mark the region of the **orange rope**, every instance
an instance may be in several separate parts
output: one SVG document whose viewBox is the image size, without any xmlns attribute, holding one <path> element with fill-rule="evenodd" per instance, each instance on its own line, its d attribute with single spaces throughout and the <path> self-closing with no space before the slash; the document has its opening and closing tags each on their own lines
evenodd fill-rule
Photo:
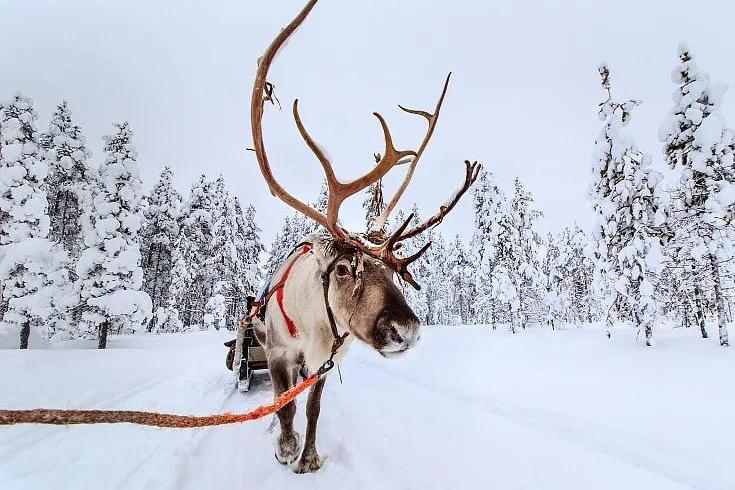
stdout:
<svg viewBox="0 0 735 490">
<path fill-rule="evenodd" d="M 31 423 L 57 425 L 114 423 L 128 423 L 169 428 L 194 428 L 228 424 L 245 422 L 258 419 L 278 411 L 308 388 L 317 382 L 319 376 L 315 374 L 278 396 L 272 404 L 261 406 L 249 412 L 238 414 L 227 413 L 208 416 L 191 416 L 138 411 L 96 410 L 70 410 L 48 409 L 12 410 L 0 410 L 0 425 L 27 424 Z"/>
</svg>

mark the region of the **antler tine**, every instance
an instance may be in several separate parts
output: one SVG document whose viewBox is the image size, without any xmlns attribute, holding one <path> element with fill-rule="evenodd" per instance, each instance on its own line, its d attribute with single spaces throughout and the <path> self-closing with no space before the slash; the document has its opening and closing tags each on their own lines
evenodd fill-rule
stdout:
<svg viewBox="0 0 735 490">
<path fill-rule="evenodd" d="M 382 213 L 375 221 L 373 226 L 377 229 L 382 229 L 385 225 L 386 220 L 395 207 L 405 191 L 412 178 L 417 165 L 432 136 L 437 123 L 452 73 L 450 72 L 446 77 L 441 94 L 436 104 L 433 114 L 422 110 L 410 109 L 400 105 L 398 107 L 405 112 L 412 114 L 419 115 L 425 118 L 428 123 L 426 134 L 413 159 L 402 182 Z"/>
<path fill-rule="evenodd" d="M 374 113 L 380 124 L 384 135 L 385 143 L 385 151 L 374 168 L 363 176 L 346 183 L 342 183 L 337 179 L 332 166 L 324 152 L 307 131 L 300 116 L 298 108 L 298 98 L 293 103 L 293 115 L 300 134 L 319 161 L 326 175 L 329 192 L 327 210 L 328 229 L 342 238 L 344 233 L 337 224 L 339 208 L 346 199 L 377 181 L 384 176 L 395 166 L 404 163 L 406 158 L 416 156 L 416 152 L 412 150 L 397 150 L 394 145 L 389 128 L 384 118 L 378 113 Z"/>
<path fill-rule="evenodd" d="M 415 236 L 440 223 L 449 212 L 453 209 L 460 199 L 476 180 L 482 165 L 476 161 L 471 163 L 469 160 L 465 160 L 466 169 L 465 179 L 461 187 L 457 189 L 445 204 L 441 205 L 438 212 L 422 223 L 401 234 L 397 241 L 399 242 Z"/>
<path fill-rule="evenodd" d="M 414 280 L 410 272 L 408 271 L 407 266 L 417 260 L 429 249 L 433 242 L 429 241 L 418 251 L 412 255 L 406 258 L 400 259 L 402 265 L 403 271 L 401 277 L 407 282 L 412 285 L 415 289 L 420 290 L 421 288 L 419 284 Z"/>
<path fill-rule="evenodd" d="M 431 245 L 431 241 L 427 242 L 419 251 L 405 258 L 397 258 L 394 253 L 400 246 L 402 241 L 415 236 L 435 225 L 440 223 L 447 214 L 453 209 L 464 193 L 468 190 L 478 177 L 481 166 L 477 161 L 471 163 L 465 159 L 466 172 L 464 183 L 452 196 L 446 204 L 442 205 L 437 213 L 424 222 L 406 231 L 407 226 L 414 217 L 413 212 L 402 224 L 383 244 L 378 247 L 381 259 L 391 266 L 404 280 L 420 291 L 420 286 L 416 282 L 408 270 L 408 266 L 422 256 Z"/>
<path fill-rule="evenodd" d="M 406 266 L 417 260 L 419 258 L 428 250 L 432 243 L 433 242 L 429 241 L 417 252 L 408 257 L 400 259 L 402 263 Z"/>
<path fill-rule="evenodd" d="M 427 243 L 417 252 L 408 257 L 402 258 L 397 257 L 394 252 L 402 245 L 398 241 L 406 228 L 414 217 L 414 213 L 411 213 L 407 218 L 390 236 L 390 237 L 381 244 L 370 249 L 374 253 L 375 253 L 405 281 L 420 291 L 420 286 L 413 278 L 407 267 L 409 265 L 420 257 L 430 246 L 431 242 Z"/>
<path fill-rule="evenodd" d="M 251 99 L 251 126 L 253 141 L 253 146 L 260 169 L 272 195 L 279 198 L 291 207 L 323 226 L 329 227 L 327 216 L 301 201 L 286 191 L 276 180 L 270 167 L 263 139 L 262 121 L 266 97 L 267 77 L 269 69 L 278 51 L 288 39 L 303 22 L 316 4 L 318 0 L 310 0 L 294 19 L 279 33 L 259 59 Z"/>
<path fill-rule="evenodd" d="M 385 167 L 386 174 L 393 166 L 401 164 L 404 159 L 408 157 L 416 157 L 417 153 L 412 150 L 405 150 L 399 151 L 395 149 L 389 128 L 385 120 L 381 114 L 374 112 L 373 115 L 378 119 L 384 134 L 385 144 L 385 152 L 375 167 Z"/>
<path fill-rule="evenodd" d="M 387 253 L 391 253 L 395 250 L 395 246 L 404 230 L 407 228 L 414 216 L 414 213 L 411 213 L 407 218 L 388 238 L 380 247 Z"/>
<path fill-rule="evenodd" d="M 298 111 L 298 99 L 295 99 L 293 105 L 293 115 L 298 129 L 302 137 L 308 146 L 316 156 L 323 168 L 327 180 L 328 188 L 332 188 L 334 182 L 337 182 L 337 180 L 331 164 L 321 148 L 311 137 L 303 124 Z"/>
</svg>

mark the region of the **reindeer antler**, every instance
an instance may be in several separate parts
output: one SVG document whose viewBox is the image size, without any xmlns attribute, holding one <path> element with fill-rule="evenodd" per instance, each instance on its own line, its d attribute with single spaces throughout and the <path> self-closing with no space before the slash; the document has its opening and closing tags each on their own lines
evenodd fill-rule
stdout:
<svg viewBox="0 0 735 490">
<path fill-rule="evenodd" d="M 331 163 L 324 152 L 308 133 L 302 121 L 298 108 L 298 99 L 293 102 L 293 115 L 301 136 L 319 161 L 325 173 L 328 187 L 327 213 L 322 213 L 288 193 L 276 180 L 269 165 L 262 134 L 262 119 L 265 102 L 274 99 L 272 85 L 267 80 L 268 71 L 278 51 L 286 41 L 303 22 L 318 1 L 310 0 L 301 11 L 276 37 L 259 60 L 251 101 L 251 126 L 254 143 L 253 147 L 262 173 L 272 194 L 324 227 L 337 239 L 346 242 L 358 250 L 384 262 L 416 289 L 421 289 L 406 268 L 417 259 L 430 247 L 430 242 L 411 256 L 402 258 L 395 255 L 401 241 L 416 235 L 441 221 L 475 180 L 479 169 L 479 163 L 467 164 L 467 174 L 464 185 L 455 193 L 448 203 L 441 207 L 438 213 L 422 224 L 406 231 L 413 214 L 392 234 L 380 243 L 368 243 L 359 236 L 348 232 L 338 224 L 339 209 L 346 199 L 371 185 L 383 177 L 394 167 L 409 162 L 410 166 L 401 185 L 377 221 L 382 229 L 387 218 L 396 205 L 411 180 L 417 164 L 433 134 L 447 89 L 451 73 L 447 77 L 433 113 L 398 106 L 405 112 L 422 116 L 428 121 L 427 131 L 417 150 L 399 150 L 395 148 L 389 128 L 384 118 L 378 113 L 373 113 L 379 122 L 384 135 L 385 150 L 374 168 L 357 179 L 344 183 L 337 179 Z"/>
<path fill-rule="evenodd" d="M 481 166 L 477 161 L 470 163 L 470 160 L 465 160 L 466 172 L 464 181 L 461 187 L 455 191 L 445 203 L 441 205 L 438 212 L 422 223 L 402 233 L 398 239 L 399 242 L 415 236 L 442 222 L 444 217 L 453 209 L 463 195 L 468 190 L 478 177 Z"/>
<path fill-rule="evenodd" d="M 425 111 L 406 108 L 400 105 L 398 107 L 405 112 L 422 116 L 427 120 L 428 124 L 427 130 L 424 138 L 415 156 L 408 169 L 403 181 L 379 217 L 377 217 L 373 225 L 373 229 L 380 230 L 384 228 L 386 221 L 405 191 L 413 176 L 416 167 L 433 134 L 447 90 L 451 76 L 451 71 L 447 76 L 440 96 L 433 113 L 429 113 Z"/>
</svg>

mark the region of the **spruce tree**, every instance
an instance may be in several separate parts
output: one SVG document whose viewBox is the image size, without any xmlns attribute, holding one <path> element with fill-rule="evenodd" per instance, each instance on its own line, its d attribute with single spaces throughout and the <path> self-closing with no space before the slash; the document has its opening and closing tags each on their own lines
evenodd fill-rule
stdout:
<svg viewBox="0 0 735 490">
<path fill-rule="evenodd" d="M 142 186 L 136 152 L 132 143 L 133 134 L 128 123 L 115 124 L 115 133 L 104 137 L 106 157 L 98 172 L 98 183 L 93 195 L 91 206 L 85 212 L 83 221 L 85 246 L 77 265 L 83 309 L 80 326 L 88 335 L 98 333 L 98 348 L 106 348 L 108 333 L 130 333 L 138 330 L 151 317 L 151 300 L 147 293 L 141 290 L 143 279 L 138 235 L 142 220 Z"/>
<path fill-rule="evenodd" d="M 593 159 L 593 178 L 590 196 L 599 221 L 596 229 L 598 270 L 604 271 L 606 283 L 615 295 L 609 309 L 607 324 L 609 337 L 613 318 L 627 309 L 636 325 L 645 335 L 646 346 L 652 345 L 652 330 L 656 309 L 653 297 L 653 271 L 647 257 L 658 244 L 651 231 L 660 224 L 661 215 L 655 189 L 662 178 L 660 174 L 650 169 L 650 156 L 641 153 L 632 138 L 623 129 L 630 121 L 632 109 L 641 103 L 635 100 L 619 103 L 612 100 L 610 85 L 610 75 L 607 66 L 603 64 L 599 69 L 607 99 L 600 104 L 599 116 L 603 123 L 603 128 L 595 143 Z"/>
<path fill-rule="evenodd" d="M 560 240 L 548 232 L 544 245 L 544 254 L 541 262 L 542 272 L 545 279 L 545 289 L 544 302 L 546 310 L 546 323 L 552 330 L 556 330 L 561 322 L 565 322 L 569 320 L 569 312 L 570 306 L 567 300 L 568 299 L 564 285 L 566 258 L 564 254 L 560 251 Z"/>
<path fill-rule="evenodd" d="M 280 265 L 288 254 L 308 235 L 312 233 L 324 231 L 322 227 L 300 213 L 295 213 L 285 217 L 281 228 L 272 241 L 265 267 L 266 274 L 270 277 Z M 312 204 L 313 207 L 321 212 L 326 212 L 328 193 L 326 181 L 323 181 L 317 199 Z"/>
<path fill-rule="evenodd" d="M 179 216 L 181 204 L 181 196 L 172 183 L 173 173 L 170 166 L 166 166 L 161 173 L 158 181 L 147 198 L 147 206 L 144 211 L 145 222 L 141 232 L 142 265 L 144 273 L 143 290 L 148 293 L 151 298 L 154 315 L 148 329 L 152 330 L 158 320 L 158 310 L 165 307 L 168 302 L 168 295 L 171 282 L 171 271 L 173 267 L 173 250 L 179 235 Z"/>
<path fill-rule="evenodd" d="M 595 300 L 592 290 L 592 279 L 594 272 L 594 263 L 588 255 L 587 248 L 589 241 L 583 230 L 576 223 L 574 226 L 565 228 L 557 241 L 559 252 L 557 272 L 561 279 L 561 293 L 567 306 L 566 315 L 566 321 L 579 323 L 592 321 L 596 307 Z"/>
<path fill-rule="evenodd" d="M 254 295 L 260 286 L 263 276 L 260 266 L 261 255 L 265 252 L 260 236 L 261 230 L 256 221 L 256 211 L 254 206 L 250 205 L 243 211 L 239 199 L 235 196 L 234 201 L 237 224 L 237 239 L 235 244 L 237 253 L 238 275 L 242 283 L 242 289 L 245 294 Z"/>
<path fill-rule="evenodd" d="M 448 285 L 452 289 L 453 302 L 452 300 L 454 319 L 453 323 L 458 324 L 468 324 L 474 316 L 473 306 L 474 298 L 474 292 L 471 261 L 460 236 L 456 235 L 449 247 L 447 253 Z"/>
<path fill-rule="evenodd" d="M 49 227 L 45 181 L 48 171 L 36 126 L 37 115 L 33 108 L 32 100 L 17 93 L 9 102 L 0 106 L 0 242 L 3 260 L 0 264 L 0 279 L 3 285 L 3 317 L 0 328 L 19 331 L 19 344 L 21 349 L 27 349 L 31 327 L 44 328 L 46 336 L 70 337 L 70 327 L 67 319 L 68 308 L 75 302 L 67 269 L 69 257 L 60 246 L 48 241 Z"/>
<path fill-rule="evenodd" d="M 473 191 L 474 217 L 473 245 L 473 261 L 475 265 L 474 277 L 476 296 L 473 308 L 476 313 L 478 322 L 489 323 L 495 328 L 497 319 L 497 304 L 493 297 L 493 285 L 492 280 L 494 269 L 498 262 L 499 246 L 498 240 L 503 230 L 501 224 L 507 205 L 505 196 L 495 181 L 492 173 L 483 172 Z"/>
<path fill-rule="evenodd" d="M 449 274 L 448 248 L 442 235 L 438 233 L 430 232 L 430 239 L 432 244 L 424 255 L 420 259 L 425 266 L 426 271 L 422 273 L 422 288 L 425 292 L 427 305 L 427 324 L 450 324 L 452 315 L 450 313 L 454 305 L 452 291 L 447 286 L 447 278 Z"/>
<path fill-rule="evenodd" d="M 677 198 L 680 202 L 680 213 L 672 220 L 681 240 L 686 242 L 683 249 L 697 261 L 706 261 L 712 280 L 711 287 L 715 302 L 720 345 L 728 346 L 726 302 L 723 279 L 733 258 L 732 241 L 732 230 L 729 224 L 735 196 L 733 168 L 733 134 L 728 130 L 720 108 L 726 88 L 724 84 L 712 83 L 708 75 L 699 69 L 687 44 L 680 44 L 679 49 L 679 61 L 672 73 L 672 80 L 678 85 L 673 95 L 674 107 L 659 128 L 659 140 L 664 143 L 663 150 L 670 168 L 680 171 L 680 184 Z M 705 285 L 700 282 L 695 288 L 695 305 L 701 305 Z M 696 316 L 705 337 L 704 312 L 696 311 Z"/>
<path fill-rule="evenodd" d="M 49 168 L 49 173 L 46 183 L 49 205 L 50 227 L 50 238 L 54 241 L 60 243 L 74 259 L 79 256 L 83 242 L 81 224 L 81 204 L 87 200 L 88 189 L 86 184 L 91 172 L 88 161 L 92 154 L 87 148 L 80 127 L 74 124 L 66 101 L 62 101 L 52 115 L 48 132 L 42 135 L 40 141 L 46 152 L 46 158 Z"/>
<path fill-rule="evenodd" d="M 190 278 L 175 299 L 175 304 L 179 305 L 182 320 L 186 328 L 196 324 L 201 324 L 205 305 L 212 293 L 213 285 L 211 281 L 212 275 L 207 269 L 207 263 L 211 256 L 212 246 L 214 238 L 214 185 L 208 181 L 205 175 L 201 175 L 193 185 L 188 199 L 182 207 L 180 227 L 180 235 L 176 245 L 177 253 L 175 264 L 176 276 L 182 274 Z"/>
<path fill-rule="evenodd" d="M 511 222 L 515 229 L 510 243 L 514 250 L 510 255 L 513 265 L 513 270 L 516 274 L 517 292 L 520 304 L 520 319 L 523 329 L 534 320 L 539 321 L 541 312 L 539 308 L 543 300 L 543 286 L 544 282 L 539 261 L 540 238 L 536 230 L 536 224 L 543 214 L 532 207 L 534 201 L 530 192 L 526 190 L 520 179 L 516 178 L 514 182 L 514 193 L 510 205 L 510 212 Z"/>
<path fill-rule="evenodd" d="M 382 178 L 377 181 L 368 187 L 365 192 L 365 198 L 362 205 L 365 213 L 366 232 L 369 236 L 372 231 L 378 237 L 386 235 L 386 230 L 373 230 L 373 226 L 377 217 L 379 217 L 386 207 L 386 205 L 383 194 Z"/>
<path fill-rule="evenodd" d="M 167 300 L 164 311 L 160 307 L 157 313 L 159 317 L 155 325 L 155 331 L 167 333 L 185 331 L 189 326 L 182 321 L 183 313 L 189 311 L 190 303 L 190 298 L 188 294 L 190 288 L 193 280 L 191 272 L 188 267 L 188 263 L 183 254 L 184 248 L 180 246 L 182 241 L 181 233 L 173 249 L 172 258 L 171 280 L 167 294 Z"/>
</svg>

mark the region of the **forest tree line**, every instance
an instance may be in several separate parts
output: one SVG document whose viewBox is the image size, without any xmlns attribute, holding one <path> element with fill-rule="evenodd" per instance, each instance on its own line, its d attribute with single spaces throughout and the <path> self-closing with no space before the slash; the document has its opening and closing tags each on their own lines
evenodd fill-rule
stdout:
<svg viewBox="0 0 735 490">
<path fill-rule="evenodd" d="M 666 162 L 679 178 L 668 185 L 652 165 L 650 155 L 640 150 L 626 127 L 639 100 L 614 101 L 608 66 L 599 67 L 604 98 L 597 109 L 603 127 L 594 142 L 589 199 L 598 221 L 590 234 L 574 223 L 555 234 L 538 231 L 542 214 L 524 183 L 517 177 L 508 192 L 488 170 L 481 174 L 472 191 L 474 222 L 472 231 L 449 238 L 432 229 L 419 241 L 408 239 L 403 252 L 410 255 L 430 239 L 432 245 L 412 268 L 421 291 L 403 285 L 406 298 L 425 324 L 480 324 L 517 331 L 534 324 L 552 327 L 604 320 L 609 331 L 616 321 L 632 322 L 648 345 L 653 344 L 653 325 L 662 318 L 697 328 L 708 337 L 707 319 L 715 320 L 721 345 L 727 345 L 727 323 L 731 320 L 735 139 L 720 110 L 725 90 L 698 68 L 688 47 L 682 44 L 672 77 L 675 84 L 674 105 L 658 131 Z M 229 191 L 222 175 L 212 181 L 202 174 L 184 197 L 174 186 L 172 167 L 165 167 L 149 194 L 144 194 L 130 124 L 118 123 L 104 139 L 104 159 L 95 167 L 80 127 L 74 123 L 66 101 L 57 106 L 45 131 L 40 131 L 31 99 L 19 94 L 0 106 L 0 234 L 3 328 L 20 331 L 19 345 L 26 347 L 31 328 L 52 339 L 97 337 L 102 348 L 109 333 L 176 332 L 214 328 L 234 329 L 244 313 L 245 296 L 254 295 L 298 242 L 319 228 L 300 214 L 287 215 L 267 251 L 262 242 L 254 206 L 241 204 Z M 365 191 L 363 206 L 366 233 L 385 207 L 380 180 Z M 312 204 L 322 211 L 326 206 L 326 184 Z M 408 210 L 419 223 L 420 213 L 415 205 Z M 403 222 L 406 213 L 399 211 L 393 223 Z"/>
</svg>

